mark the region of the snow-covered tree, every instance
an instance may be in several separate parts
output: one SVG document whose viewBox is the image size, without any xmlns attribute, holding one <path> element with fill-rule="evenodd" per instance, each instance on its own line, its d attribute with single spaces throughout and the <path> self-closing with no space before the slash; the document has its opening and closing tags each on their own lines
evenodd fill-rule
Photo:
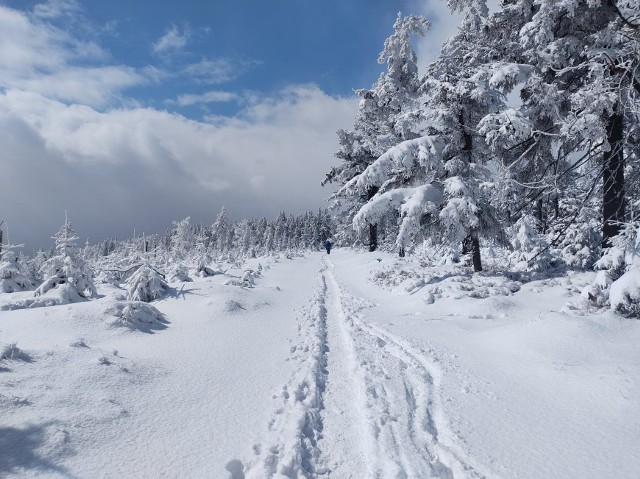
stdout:
<svg viewBox="0 0 640 479">
<path fill-rule="evenodd" d="M 172 238 L 171 245 L 173 254 L 179 259 L 185 259 L 195 244 L 195 237 L 192 226 L 190 223 L 190 217 L 187 217 L 182 220 L 174 223 L 175 229 L 175 233 Z"/>
<path fill-rule="evenodd" d="M 217 216 L 212 226 L 212 241 L 215 245 L 216 250 L 220 253 L 223 253 L 229 249 L 230 245 L 230 237 L 231 227 L 226 208 L 223 206 Z"/>
<path fill-rule="evenodd" d="M 520 89 L 521 104 L 509 110 L 498 111 L 487 117 L 481 129 L 509 172 L 513 180 L 526 194 L 520 195 L 526 204 L 539 204 L 550 196 L 556 204 L 573 174 L 589 175 L 601 191 L 603 241 L 606 246 L 624 221 L 626 197 L 624 171 L 633 155 L 630 144 L 638 123 L 636 115 L 640 90 L 637 74 L 640 63 L 638 52 L 637 0 L 626 1 L 594 0 L 567 0 L 560 2 L 541 0 L 509 0 L 489 21 L 486 35 L 493 36 L 495 45 L 507 45 L 499 54 L 501 61 L 510 63 L 521 72 L 526 70 L 526 76 L 511 84 Z M 581 193 L 585 199 L 593 191 L 591 186 Z"/>
<path fill-rule="evenodd" d="M 354 216 L 354 225 L 358 227 L 379 220 L 386 214 L 397 213 L 399 224 L 395 245 L 400 252 L 428 237 L 450 244 L 461 244 L 467 237 L 471 245 L 474 269 L 480 271 L 479 236 L 484 235 L 503 239 L 503 233 L 490 200 L 490 171 L 487 167 L 490 157 L 484 138 L 477 135 L 477 125 L 484 115 L 501 107 L 505 101 L 499 85 L 491 82 L 491 76 L 483 64 L 484 58 L 477 52 L 484 49 L 483 38 L 470 27 L 482 23 L 481 19 L 474 17 L 468 26 L 446 44 L 439 59 L 429 67 L 423 81 L 419 106 L 412 114 L 404 116 L 414 119 L 415 125 L 410 131 L 422 133 L 416 138 L 406 140 L 390 148 L 344 186 L 338 193 L 345 195 L 360 195 L 373 189 L 377 192 Z"/>
<path fill-rule="evenodd" d="M 613 309 L 623 313 L 635 316 L 640 316 L 640 226 L 635 222 L 623 224 L 619 234 L 611 239 L 611 244 L 605 251 L 602 257 L 594 264 L 597 271 L 594 283 L 586 287 L 582 292 L 582 296 L 599 306 L 609 306 Z"/>
<path fill-rule="evenodd" d="M 7 293 L 19 291 L 31 290 L 35 287 L 36 283 L 27 273 L 27 266 L 22 256 L 22 260 L 16 255 L 14 250 L 16 246 L 6 244 L 1 246 L 0 261 L 0 291 Z"/>
<path fill-rule="evenodd" d="M 132 274 L 126 282 L 127 295 L 129 300 L 136 301 L 150 302 L 163 296 L 167 292 L 169 288 L 163 276 L 154 268 L 147 264 L 143 264 Z"/>
<path fill-rule="evenodd" d="M 43 265 L 41 270 L 45 280 L 36 290 L 34 295 L 38 296 L 61 285 L 68 285 L 80 298 L 86 298 L 87 296 L 96 297 L 97 293 L 92 277 L 92 272 L 81 256 L 75 242 L 78 238 L 75 234 L 69 219 L 65 216 L 65 222 L 59 231 L 52 237 L 55 241 L 55 255 L 47 260 Z"/>
<path fill-rule="evenodd" d="M 549 251 L 549 245 L 546 238 L 539 233 L 539 227 L 537 219 L 531 215 L 524 214 L 511 229 L 511 240 L 514 251 L 510 256 L 510 260 L 514 263 L 515 269 L 523 271 L 543 271 L 548 269 L 552 261 L 552 257 Z"/>
<path fill-rule="evenodd" d="M 334 182 L 342 186 L 358 176 L 381 155 L 390 148 L 404 140 L 415 138 L 418 134 L 413 129 L 416 123 L 412 116 L 416 109 L 416 103 L 420 86 L 416 55 L 411 44 L 412 36 L 423 36 L 430 25 L 425 17 L 413 15 L 404 17 L 399 13 L 394 26 L 394 33 L 385 41 L 384 48 L 377 61 L 387 65 L 387 71 L 383 73 L 371 89 L 357 91 L 361 99 L 358 113 L 351 131 L 339 130 L 338 134 L 340 147 L 336 155 L 343 162 L 328 173 L 322 184 Z M 377 187 L 373 186 L 356 194 L 341 188 L 332 197 L 334 211 L 341 211 L 343 225 L 350 223 L 359 209 L 377 193 Z M 377 246 L 377 223 L 369 223 L 363 227 L 369 229 L 369 250 L 375 250 Z"/>
</svg>

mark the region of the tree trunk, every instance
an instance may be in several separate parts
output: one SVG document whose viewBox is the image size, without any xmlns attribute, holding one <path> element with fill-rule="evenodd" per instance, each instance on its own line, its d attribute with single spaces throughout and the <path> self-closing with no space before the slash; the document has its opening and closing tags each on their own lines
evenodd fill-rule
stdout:
<svg viewBox="0 0 640 479">
<path fill-rule="evenodd" d="M 378 245 L 377 234 L 377 224 L 369 224 L 369 251 L 372 252 L 376 251 Z"/>
<path fill-rule="evenodd" d="M 462 244 L 462 255 L 466 255 L 470 253 L 471 251 L 471 235 L 469 235 L 463 239 Z"/>
<path fill-rule="evenodd" d="M 369 224 L 369 251 L 373 252 L 377 250 L 378 244 L 378 237 L 377 224 Z M 367 201 L 371 200 L 379 190 L 379 187 L 373 186 L 368 188 L 367 193 Z"/>
<path fill-rule="evenodd" d="M 476 228 L 473 228 L 470 233 L 471 241 L 470 240 L 471 246 L 472 260 L 474 272 L 478 272 L 482 271 L 481 259 L 478 232 Z"/>
<path fill-rule="evenodd" d="M 469 236 L 463 241 L 463 251 L 470 250 L 472 257 L 472 261 L 474 272 L 478 272 L 482 271 L 480 249 L 478 236 L 479 236 L 477 228 L 471 228 Z M 463 128 L 463 136 L 464 144 L 463 151 L 465 151 L 467 155 L 467 160 L 470 164 L 472 160 L 473 144 L 473 140 L 470 132 L 465 126 L 464 116 L 461 110 L 459 117 L 460 124 Z"/>
<path fill-rule="evenodd" d="M 609 118 L 607 128 L 610 151 L 606 152 L 604 157 L 603 178 L 603 206 L 602 247 L 609 247 L 611 238 L 618 234 L 625 217 L 625 207 L 624 188 L 625 184 L 624 175 L 623 136 L 623 115 L 616 110 L 615 113 Z"/>
<path fill-rule="evenodd" d="M 4 231 L 0 230 L 0 253 L 2 253 L 3 239 L 3 232 Z"/>
</svg>

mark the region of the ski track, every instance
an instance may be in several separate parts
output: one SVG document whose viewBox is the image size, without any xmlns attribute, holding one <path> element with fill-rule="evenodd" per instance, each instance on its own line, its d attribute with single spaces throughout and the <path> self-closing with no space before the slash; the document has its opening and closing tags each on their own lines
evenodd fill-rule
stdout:
<svg viewBox="0 0 640 479">
<path fill-rule="evenodd" d="M 442 374 L 435 357 L 384 329 L 364 321 L 361 312 L 375 306 L 368 301 L 347 294 L 336 278 L 334 264 L 328 259 L 322 259 L 315 290 L 307 305 L 298 316 L 300 343 L 292 347 L 290 359 L 300 363 L 277 399 L 278 405 L 270 417 L 267 433 L 262 442 L 254 446 L 256 457 L 248 463 L 247 474 L 231 472 L 233 479 L 248 478 L 310 478 L 314 477 L 396 479 L 487 479 L 496 477 L 467 455 L 450 429 L 438 393 Z"/>
</svg>

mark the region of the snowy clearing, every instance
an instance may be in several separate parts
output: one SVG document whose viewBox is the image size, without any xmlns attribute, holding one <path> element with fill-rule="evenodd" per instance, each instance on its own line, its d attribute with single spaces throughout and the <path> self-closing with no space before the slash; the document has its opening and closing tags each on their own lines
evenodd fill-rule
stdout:
<svg viewBox="0 0 640 479">
<path fill-rule="evenodd" d="M 169 294 L 146 308 L 135 302 L 123 307 L 122 290 L 110 284 L 97 285 L 100 298 L 74 304 L 0 311 L 0 476 L 9 478 L 54 477 L 94 478 L 101 477 L 275 478 L 320 477 L 343 478 L 635 478 L 640 468 L 640 352 L 640 322 L 610 312 L 590 312 L 575 307 L 582 287 L 593 282 L 593 272 L 525 283 L 463 271 L 430 271 L 411 259 L 339 249 L 330 255 L 315 253 L 302 257 L 269 261 L 252 288 L 240 286 L 221 274 L 173 284 Z M 3 294 L 1 306 L 30 297 L 29 293 Z"/>
</svg>

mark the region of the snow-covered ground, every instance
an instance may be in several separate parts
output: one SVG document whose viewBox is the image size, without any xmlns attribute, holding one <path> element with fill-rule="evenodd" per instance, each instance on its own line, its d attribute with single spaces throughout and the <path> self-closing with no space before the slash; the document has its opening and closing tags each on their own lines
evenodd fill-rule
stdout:
<svg viewBox="0 0 640 479">
<path fill-rule="evenodd" d="M 164 316 L 164 321 L 143 327 L 127 327 L 115 315 L 122 310 L 121 290 L 108 284 L 98 285 L 99 299 L 75 304 L 0 312 L 0 372 L 0 477 L 145 478 L 265 478 L 269 477 L 394 478 L 638 478 L 640 466 L 640 322 L 608 312 L 587 311 L 578 305 L 581 288 L 594 278 L 587 273 L 525 283 L 489 272 L 476 275 L 454 267 L 425 268 L 415 259 L 337 249 L 329 255 L 317 253 L 291 259 L 261 260 L 264 268 L 253 289 L 242 287 L 222 275 L 174 284 L 170 295 L 152 303 Z M 1 294 L 0 305 L 28 297 L 28 293 Z"/>
</svg>

